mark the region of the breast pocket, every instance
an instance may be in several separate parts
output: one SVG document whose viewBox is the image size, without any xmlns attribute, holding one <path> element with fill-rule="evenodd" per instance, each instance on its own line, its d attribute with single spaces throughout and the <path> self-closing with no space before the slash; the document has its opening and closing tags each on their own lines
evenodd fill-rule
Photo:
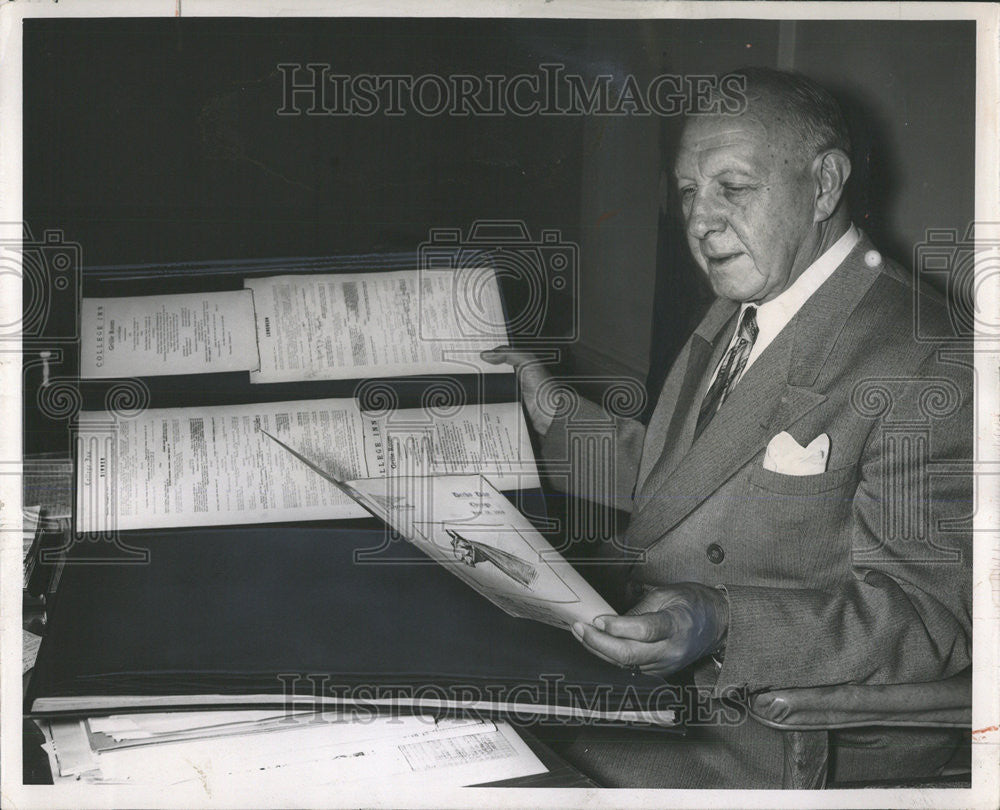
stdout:
<svg viewBox="0 0 1000 810">
<path fill-rule="evenodd" d="M 846 484 L 857 481 L 858 475 L 857 466 L 853 465 L 813 475 L 799 476 L 784 474 L 766 469 L 758 463 L 753 468 L 750 475 L 750 483 L 759 489 L 773 493 L 794 496 L 820 495 L 827 492 L 843 488 Z"/>
<path fill-rule="evenodd" d="M 790 579 L 808 585 L 823 581 L 844 566 L 850 554 L 849 530 L 853 501 L 859 478 L 857 466 L 845 467 L 810 476 L 794 476 L 763 469 L 758 463 L 750 472 L 745 512 L 746 532 L 752 538 L 757 554 L 754 561 L 756 577 L 764 581 L 783 582 L 786 588 Z"/>
</svg>

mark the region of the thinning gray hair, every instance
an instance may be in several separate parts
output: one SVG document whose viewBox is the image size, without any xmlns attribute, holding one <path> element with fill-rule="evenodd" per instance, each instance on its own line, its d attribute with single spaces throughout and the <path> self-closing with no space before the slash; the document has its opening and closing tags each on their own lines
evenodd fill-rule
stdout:
<svg viewBox="0 0 1000 810">
<path fill-rule="evenodd" d="M 790 129 L 811 157 L 829 149 L 838 149 L 851 156 L 850 134 L 840 105 L 826 89 L 811 79 L 796 72 L 758 67 L 749 67 L 733 71 L 736 75 L 745 77 L 746 85 L 744 92 L 750 109 L 761 103 L 766 105 L 770 114 L 781 116 L 781 125 Z"/>
</svg>

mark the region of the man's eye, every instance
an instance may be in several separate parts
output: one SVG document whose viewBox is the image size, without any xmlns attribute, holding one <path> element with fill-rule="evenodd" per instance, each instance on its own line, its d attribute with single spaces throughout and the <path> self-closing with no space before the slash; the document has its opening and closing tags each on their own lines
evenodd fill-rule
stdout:
<svg viewBox="0 0 1000 810">
<path fill-rule="evenodd" d="M 686 200 L 691 198 L 695 194 L 695 190 L 692 186 L 687 186 L 679 189 L 679 191 L 681 198 Z"/>
<path fill-rule="evenodd" d="M 740 197 L 750 190 L 750 186 L 742 185 L 727 184 L 723 186 L 724 192 L 728 198 L 732 199 Z"/>
</svg>

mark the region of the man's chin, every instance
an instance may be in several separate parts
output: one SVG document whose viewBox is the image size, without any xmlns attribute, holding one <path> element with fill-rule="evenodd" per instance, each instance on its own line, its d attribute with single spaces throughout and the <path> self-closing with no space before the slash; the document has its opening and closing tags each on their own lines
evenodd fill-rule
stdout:
<svg viewBox="0 0 1000 810">
<path fill-rule="evenodd" d="M 756 273 L 754 269 L 739 266 L 739 262 L 731 262 L 732 266 L 720 267 L 709 267 L 708 271 L 710 284 L 716 296 L 738 302 L 754 300 L 762 293 L 766 280 Z"/>
</svg>

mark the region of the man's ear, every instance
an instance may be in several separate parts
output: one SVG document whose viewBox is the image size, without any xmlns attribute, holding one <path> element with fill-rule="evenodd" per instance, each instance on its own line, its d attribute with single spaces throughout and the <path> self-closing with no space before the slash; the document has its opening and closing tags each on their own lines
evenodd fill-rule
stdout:
<svg viewBox="0 0 1000 810">
<path fill-rule="evenodd" d="M 840 149 L 830 149 L 817 156 L 814 162 L 814 175 L 816 179 L 816 197 L 814 207 L 814 222 L 826 221 L 836 210 L 851 172 L 850 158 Z"/>
</svg>

